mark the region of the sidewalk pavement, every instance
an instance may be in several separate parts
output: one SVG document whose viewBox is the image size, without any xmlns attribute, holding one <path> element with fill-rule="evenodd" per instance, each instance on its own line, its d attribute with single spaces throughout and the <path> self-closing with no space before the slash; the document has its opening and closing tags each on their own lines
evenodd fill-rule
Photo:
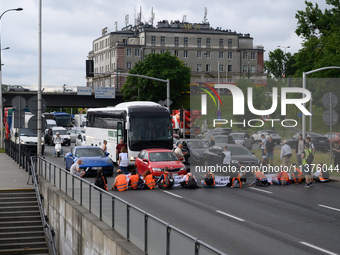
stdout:
<svg viewBox="0 0 340 255">
<path fill-rule="evenodd" d="M 27 182 L 29 175 L 24 169 L 19 168 L 19 164 L 18 164 L 9 156 L 5 153 L 0 153 L 0 191 L 3 190 L 15 190 L 30 189 L 34 189 L 34 185 L 30 184 L 32 183 L 31 178 L 29 184 L 27 186 Z"/>
</svg>

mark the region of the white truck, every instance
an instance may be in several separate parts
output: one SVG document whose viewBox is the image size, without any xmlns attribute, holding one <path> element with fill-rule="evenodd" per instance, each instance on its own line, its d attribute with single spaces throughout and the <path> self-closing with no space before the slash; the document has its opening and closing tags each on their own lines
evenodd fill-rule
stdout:
<svg viewBox="0 0 340 255">
<path fill-rule="evenodd" d="M 74 114 L 74 126 L 77 127 L 85 127 L 86 125 L 86 114 Z"/>
<path fill-rule="evenodd" d="M 33 114 L 29 112 L 25 112 L 25 123 L 24 128 L 14 128 L 16 119 L 15 119 L 14 115 L 18 112 L 14 111 L 13 114 L 11 129 L 11 141 L 18 145 L 19 145 L 20 142 L 20 147 L 23 149 L 27 149 L 33 151 L 37 151 L 37 135 L 30 131 L 28 127 L 28 122 L 31 117 L 33 117 Z M 44 140 L 44 136 L 42 133 L 41 140 L 42 150 L 42 154 L 44 154 L 44 144 L 45 146 Z"/>
</svg>

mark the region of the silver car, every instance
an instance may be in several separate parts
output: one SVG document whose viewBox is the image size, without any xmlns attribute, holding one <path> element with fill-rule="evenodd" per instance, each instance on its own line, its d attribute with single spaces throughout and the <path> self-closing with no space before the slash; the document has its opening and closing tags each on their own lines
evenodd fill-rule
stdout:
<svg viewBox="0 0 340 255">
<path fill-rule="evenodd" d="M 68 131 L 69 136 L 70 134 L 71 143 L 75 143 L 77 138 L 79 134 L 84 133 L 85 133 L 85 129 L 83 128 L 79 128 L 75 127 L 77 128 L 72 128 L 72 129 Z"/>
<path fill-rule="evenodd" d="M 28 92 L 31 90 L 26 88 L 25 88 L 19 85 L 12 85 L 8 87 L 8 91 L 11 92 Z"/>
<path fill-rule="evenodd" d="M 245 147 L 249 149 L 253 148 L 252 147 L 253 142 L 249 134 L 245 133 L 231 133 L 228 135 L 232 136 L 235 141 L 235 144 L 243 145 Z"/>
</svg>

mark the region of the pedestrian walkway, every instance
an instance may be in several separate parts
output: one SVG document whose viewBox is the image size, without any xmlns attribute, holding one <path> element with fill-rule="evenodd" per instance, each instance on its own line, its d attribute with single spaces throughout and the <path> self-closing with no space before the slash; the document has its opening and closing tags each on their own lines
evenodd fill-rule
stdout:
<svg viewBox="0 0 340 255">
<path fill-rule="evenodd" d="M 19 164 L 18 164 L 10 157 L 5 153 L 0 153 L 0 190 L 15 190 L 30 189 L 34 189 L 34 186 L 30 183 L 32 183 L 30 179 L 29 185 L 27 185 L 27 181 L 29 176 L 28 172 L 25 171 L 25 169 L 19 168 Z"/>
</svg>

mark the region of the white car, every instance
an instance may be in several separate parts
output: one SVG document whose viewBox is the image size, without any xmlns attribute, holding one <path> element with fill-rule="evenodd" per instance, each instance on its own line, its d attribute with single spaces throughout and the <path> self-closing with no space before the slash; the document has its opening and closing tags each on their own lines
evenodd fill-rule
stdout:
<svg viewBox="0 0 340 255">
<path fill-rule="evenodd" d="M 70 134 L 71 143 L 75 143 L 77 138 L 80 133 L 85 133 L 85 129 L 83 128 L 74 127 L 73 129 L 72 127 L 72 129 L 68 131 L 69 136 Z"/>
<path fill-rule="evenodd" d="M 229 135 L 234 138 L 235 144 L 237 144 L 242 145 L 247 148 L 250 149 L 252 148 L 252 144 L 253 144 L 252 140 L 249 135 L 250 134 L 244 133 L 230 133 Z"/>
<path fill-rule="evenodd" d="M 269 137 L 272 137 L 274 143 L 279 144 L 281 143 L 281 136 L 274 130 L 261 130 L 254 134 L 253 133 L 251 140 L 252 138 L 253 143 L 257 142 L 261 142 L 262 140 L 261 135 L 264 134 L 267 141 Z"/>
<path fill-rule="evenodd" d="M 84 133 L 79 133 L 77 138 L 76 139 L 75 146 L 86 146 L 86 134 Z"/>
</svg>

